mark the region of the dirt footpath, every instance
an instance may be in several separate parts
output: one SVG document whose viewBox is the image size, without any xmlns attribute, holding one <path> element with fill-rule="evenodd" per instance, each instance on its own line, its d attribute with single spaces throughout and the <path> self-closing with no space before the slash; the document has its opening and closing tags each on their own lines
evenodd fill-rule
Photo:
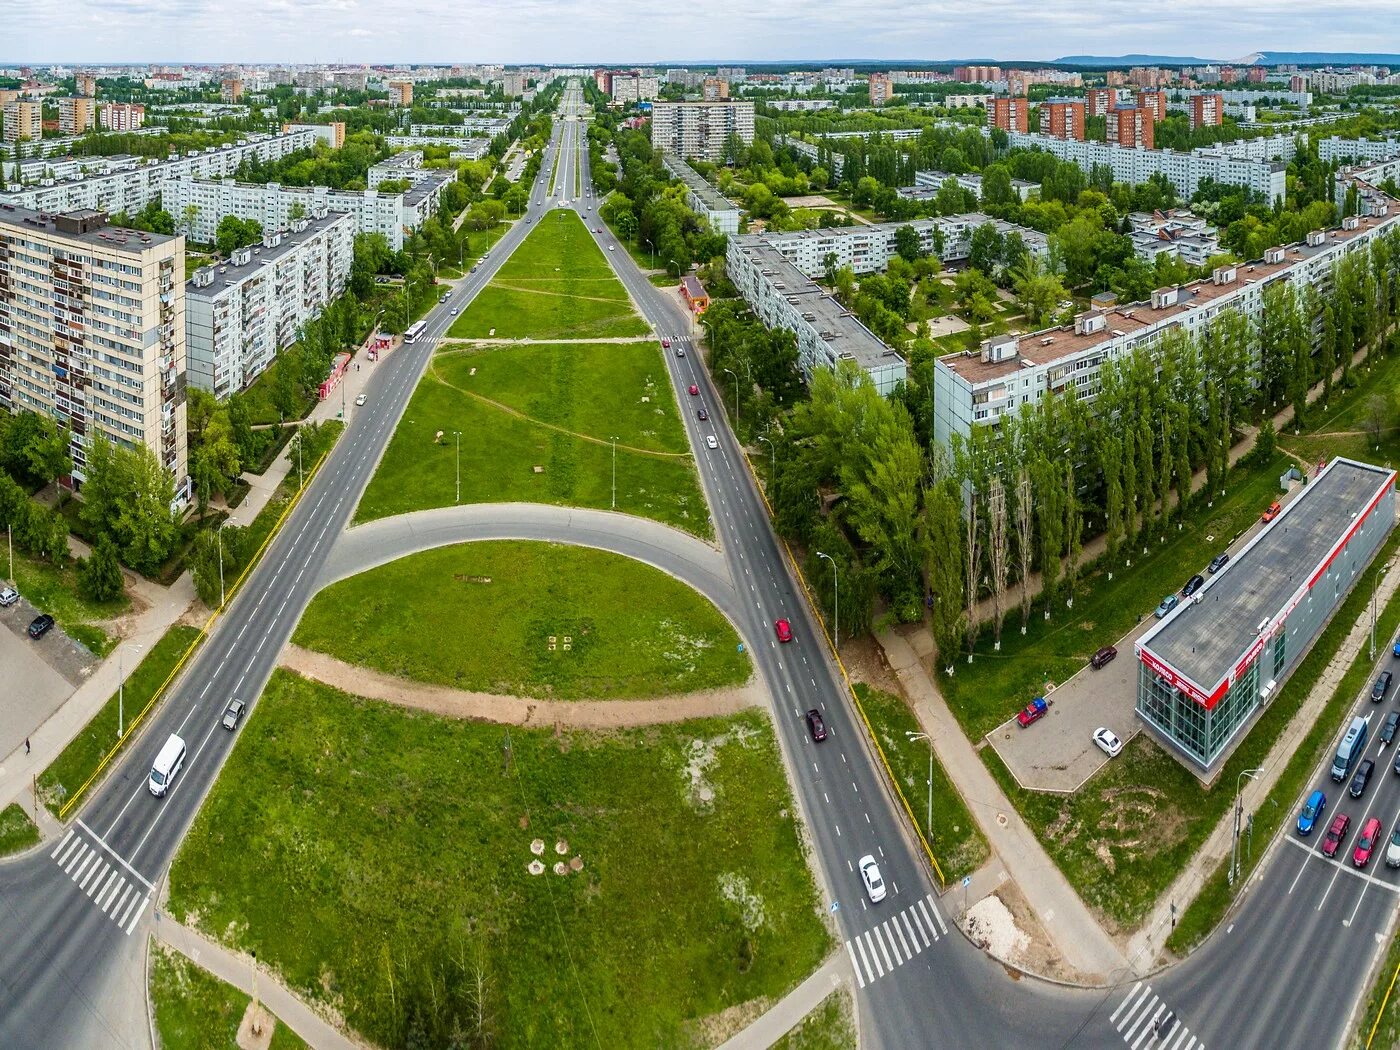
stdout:
<svg viewBox="0 0 1400 1050">
<path fill-rule="evenodd" d="M 612 729 L 734 714 L 766 704 L 764 693 L 756 677 L 741 686 L 646 700 L 600 700 L 550 701 L 469 691 L 417 682 L 343 662 L 337 658 L 288 644 L 280 656 L 280 666 L 348 693 L 450 717 L 524 726 Z"/>
</svg>

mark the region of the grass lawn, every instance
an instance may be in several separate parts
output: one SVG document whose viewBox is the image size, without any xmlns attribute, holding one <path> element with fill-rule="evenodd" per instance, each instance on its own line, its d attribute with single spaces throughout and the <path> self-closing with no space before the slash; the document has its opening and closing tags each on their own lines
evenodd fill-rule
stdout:
<svg viewBox="0 0 1400 1050">
<path fill-rule="evenodd" d="M 533 542 L 478 542 L 424 551 L 342 581 L 323 590 L 310 604 L 294 635 L 298 644 L 391 674 L 471 690 L 555 699 L 645 698 L 742 683 L 751 673 L 748 656 L 737 651 L 738 637 L 720 612 L 686 585 L 650 566 L 601 550 Z"/>
<path fill-rule="evenodd" d="M 658 347 L 639 349 L 626 343 L 565 348 L 525 346 L 464 353 L 444 351 L 418 386 L 355 513 L 358 522 L 429 507 L 451 505 L 456 497 L 457 453 L 454 431 L 462 432 L 460 455 L 461 499 L 462 503 L 522 501 L 609 509 L 613 506 L 613 453 L 608 439 L 617 435 L 620 444 L 660 450 L 684 448 L 676 403 L 666 384 Z M 713 534 L 694 464 L 688 456 L 646 454 L 619 446 L 616 455 L 616 510 L 663 521 L 706 538 Z M 461 392 L 474 389 L 565 430 L 552 429 Z M 519 361 L 550 372 L 532 375 Z M 610 364 L 622 370 L 609 377 Z"/>
<path fill-rule="evenodd" d="M 12 803 L 0 812 L 0 856 L 7 856 L 20 852 L 37 844 L 40 840 L 39 831 L 23 807 L 17 803 Z"/>
<path fill-rule="evenodd" d="M 251 425 L 276 424 L 282 422 L 284 418 L 275 406 L 271 398 L 271 393 L 275 387 L 277 371 L 282 367 L 282 361 L 279 355 L 243 392 L 242 397 L 249 411 L 249 417 Z M 315 405 L 315 399 L 307 398 L 298 405 L 291 418 L 300 419 L 305 417 Z"/>
<path fill-rule="evenodd" d="M 1393 939 L 1378 973 L 1377 979 L 1366 1001 L 1366 1007 L 1348 1045 L 1358 1047 L 1400 1047 L 1400 979 L 1400 935 Z M 1382 1002 L 1385 1007 L 1381 1014 Z"/>
<path fill-rule="evenodd" d="M 831 949 L 770 724 L 761 713 L 604 734 L 515 729 L 439 718 L 361 699 L 277 671 L 174 863 L 170 879 L 172 912 L 276 967 L 288 984 L 309 1000 L 333 1002 L 357 1030 L 381 1045 L 403 1045 L 417 1021 L 424 1045 L 444 1045 L 451 1024 L 474 1030 L 482 1013 L 493 1044 L 502 1048 L 591 1044 L 611 1048 L 689 1045 L 696 1020 L 757 997 L 778 998 L 811 972 Z M 534 839 L 543 840 L 544 874 L 529 874 Z"/>
<path fill-rule="evenodd" d="M 1335 389 L 1327 408 L 1315 403 L 1306 419 L 1311 425 L 1305 433 L 1296 436 L 1286 431 L 1278 437 L 1279 445 L 1313 464 L 1323 458 L 1343 456 L 1373 463 L 1395 463 L 1400 460 L 1400 421 L 1397 417 L 1395 391 L 1400 388 L 1400 354 L 1392 353 L 1388 358 L 1375 355 L 1370 369 L 1354 368 L 1352 373 L 1358 380 L 1356 387 L 1346 390 Z M 1389 427 L 1382 432 L 1379 450 L 1366 430 L 1371 399 L 1378 395 L 1390 403 Z"/>
<path fill-rule="evenodd" d="M 54 616 L 59 626 L 71 637 L 100 657 L 111 652 L 118 640 L 98 624 L 121 615 L 129 608 L 130 602 L 125 594 L 113 602 L 94 603 L 79 595 L 75 560 L 71 558 L 62 569 L 19 550 L 14 550 L 15 588 L 37 608 Z"/>
<path fill-rule="evenodd" d="M 119 704 L 119 696 L 115 692 L 102 708 L 39 777 L 40 797 L 48 809 L 57 815 L 66 800 L 88 780 L 102 759 L 118 743 L 119 705 L 124 709 L 124 726 L 129 728 L 133 720 L 168 676 L 186 650 L 199 634 L 198 628 L 176 624 L 170 628 L 144 657 L 133 672 L 129 667 L 124 690 L 124 704 Z"/>
<path fill-rule="evenodd" d="M 204 970 L 179 953 L 157 944 L 151 952 L 151 997 L 162 1050 L 235 1050 L 238 1030 L 251 998 Z M 282 1023 L 274 1028 L 270 1044 L 271 1050 L 304 1050 L 307 1044 Z"/>
<path fill-rule="evenodd" d="M 853 1018 L 854 1005 L 849 991 L 844 987 L 831 994 L 795 1027 L 773 1044 L 772 1050 L 856 1050 L 858 1044 Z"/>
<path fill-rule="evenodd" d="M 903 698 L 856 682 L 854 689 L 899 785 L 937 860 L 946 881 L 951 882 L 977 869 L 988 857 L 988 846 L 959 793 L 935 756 L 933 764 L 933 823 L 928 824 L 929 744 L 925 741 L 909 741 L 905 732 L 920 732 L 921 728 Z"/>
</svg>

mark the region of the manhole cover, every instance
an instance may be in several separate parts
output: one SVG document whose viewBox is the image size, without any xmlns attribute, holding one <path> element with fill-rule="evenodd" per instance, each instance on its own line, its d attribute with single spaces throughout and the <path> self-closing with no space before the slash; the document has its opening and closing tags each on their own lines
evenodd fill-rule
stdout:
<svg viewBox="0 0 1400 1050">
<path fill-rule="evenodd" d="M 998 813 L 996 817 L 996 821 L 999 826 L 1004 828 L 1008 826 L 1009 822 L 1008 817 L 1003 813 Z"/>
</svg>

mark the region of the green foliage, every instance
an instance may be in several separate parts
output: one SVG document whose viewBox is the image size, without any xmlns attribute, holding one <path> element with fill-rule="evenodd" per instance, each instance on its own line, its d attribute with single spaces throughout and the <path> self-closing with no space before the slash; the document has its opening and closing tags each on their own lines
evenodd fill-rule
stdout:
<svg viewBox="0 0 1400 1050">
<path fill-rule="evenodd" d="M 109 536 L 103 534 L 94 547 L 90 556 L 80 561 L 78 567 L 78 577 L 79 593 L 86 599 L 96 602 L 111 602 L 122 596 L 124 588 L 124 581 L 115 544 Z"/>
<path fill-rule="evenodd" d="M 143 445 L 130 448 L 113 444 L 98 436 L 88 449 L 87 480 L 84 485 L 80 517 L 92 536 L 112 538 L 126 564 L 145 575 L 153 575 L 173 552 L 178 537 L 177 518 L 172 508 L 174 500 L 174 481 L 151 450 Z"/>
<path fill-rule="evenodd" d="M 11 803 L 0 812 L 0 857 L 12 855 L 37 845 L 42 840 L 38 829 L 19 803 Z"/>
<path fill-rule="evenodd" d="M 152 950 L 150 996 L 161 1047 L 165 1050 L 235 1050 L 238 1031 L 251 997 L 215 977 L 172 949 L 158 945 Z M 272 1035 L 270 1050 L 304 1050 L 306 1044 L 282 1023 L 277 1023 Z"/>
<path fill-rule="evenodd" d="M 239 248 L 259 243 L 263 234 L 261 223 L 253 219 L 242 219 L 233 215 L 226 215 L 220 219 L 217 227 L 215 244 L 219 253 L 226 257 Z"/>
</svg>

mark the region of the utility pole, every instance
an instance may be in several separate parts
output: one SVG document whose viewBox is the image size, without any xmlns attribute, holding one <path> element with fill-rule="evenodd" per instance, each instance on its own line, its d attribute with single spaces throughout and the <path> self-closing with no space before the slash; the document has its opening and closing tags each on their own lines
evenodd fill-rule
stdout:
<svg viewBox="0 0 1400 1050">
<path fill-rule="evenodd" d="M 817 551 L 817 555 L 831 563 L 833 570 L 834 592 L 834 648 L 839 651 L 839 574 L 836 563 L 830 555 Z"/>
<path fill-rule="evenodd" d="M 612 462 L 611 503 L 611 509 L 616 510 L 616 457 L 617 437 L 613 435 L 610 439 L 612 447 Z"/>
<path fill-rule="evenodd" d="M 771 459 L 771 464 L 769 484 L 772 485 L 776 470 L 776 453 L 775 446 L 772 440 L 765 435 L 758 435 L 756 440 L 766 442 L 770 445 Z"/>
<path fill-rule="evenodd" d="M 734 398 L 735 402 L 734 419 L 734 427 L 737 438 L 737 433 L 739 425 L 739 386 L 736 373 L 732 369 L 724 368 L 723 371 L 729 374 L 734 380 L 735 387 Z"/>
<path fill-rule="evenodd" d="M 119 717 L 118 742 L 124 734 L 124 653 L 119 649 L 118 655 L 119 659 Z M 141 646 L 133 646 L 133 652 L 141 652 Z"/>
<path fill-rule="evenodd" d="M 925 828 L 927 833 L 931 833 L 932 823 L 932 783 L 933 761 L 934 755 L 932 738 L 929 734 L 906 731 L 906 737 L 912 742 L 923 740 L 927 742 L 929 747 L 929 761 L 927 786 L 928 790 L 927 797 L 927 807 Z"/>
<path fill-rule="evenodd" d="M 220 588 L 221 599 L 220 602 L 220 609 L 222 609 L 226 603 L 224 575 L 222 538 L 222 529 L 225 521 L 221 521 L 216 532 L 216 536 L 219 558 Z"/>
<path fill-rule="evenodd" d="M 1231 864 L 1228 883 L 1233 886 L 1239 874 L 1238 855 L 1238 849 L 1241 830 L 1242 806 L 1241 785 L 1243 778 L 1255 779 L 1262 771 L 1261 767 L 1242 771 L 1237 777 L 1237 788 L 1235 804 Z"/>
<path fill-rule="evenodd" d="M 460 431 L 454 431 L 454 435 L 456 440 L 456 458 L 455 481 L 455 492 L 454 503 L 460 503 Z"/>
</svg>

